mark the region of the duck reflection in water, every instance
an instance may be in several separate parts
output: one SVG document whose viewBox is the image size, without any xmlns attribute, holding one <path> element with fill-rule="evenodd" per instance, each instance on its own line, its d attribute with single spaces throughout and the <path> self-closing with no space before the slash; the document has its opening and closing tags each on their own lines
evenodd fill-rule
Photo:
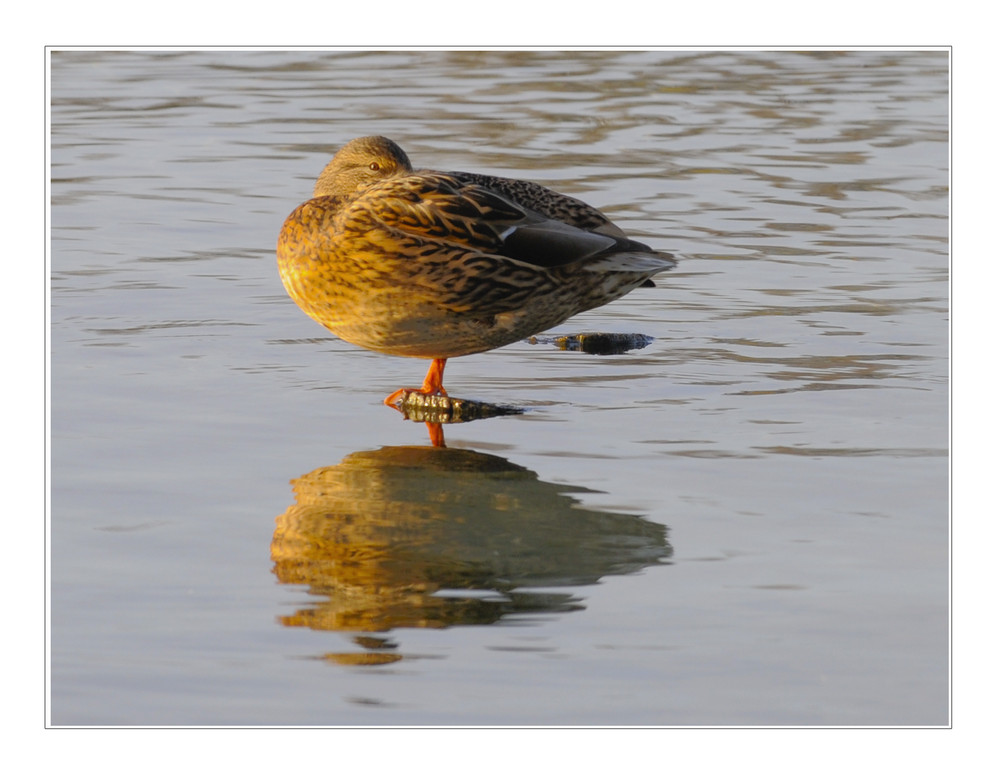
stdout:
<svg viewBox="0 0 1000 777">
<path fill-rule="evenodd" d="M 384 633 L 397 628 L 439 628 L 469 624 L 487 624 L 533 613 L 560 613 L 583 608 L 574 594 L 533 590 L 593 584 L 606 575 L 626 574 L 663 562 L 672 555 L 664 526 L 635 516 L 584 508 L 573 495 L 590 489 L 540 481 L 535 473 L 495 455 L 441 447 L 390 447 L 348 455 L 339 465 L 320 468 L 291 482 L 296 502 L 277 518 L 271 549 L 275 575 L 281 583 L 304 585 L 323 600 L 279 619 L 283 625 L 357 633 L 353 642 L 364 650 L 325 656 L 341 663 L 387 663 L 402 658 Z"/>
</svg>

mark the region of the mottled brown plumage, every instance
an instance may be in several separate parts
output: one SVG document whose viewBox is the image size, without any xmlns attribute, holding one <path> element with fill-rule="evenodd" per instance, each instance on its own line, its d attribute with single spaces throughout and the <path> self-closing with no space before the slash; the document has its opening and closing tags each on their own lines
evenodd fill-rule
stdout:
<svg viewBox="0 0 1000 777">
<path fill-rule="evenodd" d="M 541 332 L 580 312 L 611 302 L 676 265 L 673 257 L 631 240 L 596 208 L 531 182 L 463 172 L 414 171 L 403 149 L 385 137 L 353 139 L 337 153 L 318 178 L 313 195 L 287 218 L 278 241 L 278 263 L 286 291 L 306 313 L 346 341 L 383 353 L 434 359 L 421 393 L 445 393 L 441 383 L 445 359 L 490 350 Z M 404 390 L 386 399 L 391 404 Z"/>
</svg>

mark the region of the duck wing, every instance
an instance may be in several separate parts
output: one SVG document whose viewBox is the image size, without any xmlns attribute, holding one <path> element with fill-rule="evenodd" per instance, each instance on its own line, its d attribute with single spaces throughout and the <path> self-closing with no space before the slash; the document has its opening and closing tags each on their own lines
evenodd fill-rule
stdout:
<svg viewBox="0 0 1000 777">
<path fill-rule="evenodd" d="M 526 220 L 507 235 L 501 254 L 527 260 L 542 266 L 551 267 L 580 262 L 582 270 L 594 272 L 637 272 L 653 275 L 676 267 L 676 261 L 672 254 L 656 251 L 645 244 L 631 239 L 602 212 L 579 199 L 565 195 L 530 181 L 463 172 L 454 172 L 448 174 L 465 183 L 483 187 L 514 202 L 531 214 L 544 217 L 541 221 Z M 653 285 L 651 280 L 642 285 Z"/>
<path fill-rule="evenodd" d="M 344 210 L 344 219 L 360 218 L 373 220 L 383 228 L 434 245 L 460 247 L 482 254 L 501 256 L 519 263 L 540 268 L 552 268 L 578 264 L 583 270 L 656 272 L 673 267 L 672 259 L 628 238 L 599 211 L 574 198 L 567 197 L 530 182 L 466 173 L 423 172 L 386 179 L 360 190 Z M 637 263 L 625 260 L 627 256 L 646 256 L 648 261 Z M 623 261 L 611 261 L 617 255 Z"/>
<path fill-rule="evenodd" d="M 576 198 L 565 195 L 530 181 L 457 171 L 447 174 L 464 183 L 481 186 L 499 194 L 520 205 L 552 220 L 584 230 L 621 238 L 626 237 L 624 233 L 599 210 Z"/>
</svg>

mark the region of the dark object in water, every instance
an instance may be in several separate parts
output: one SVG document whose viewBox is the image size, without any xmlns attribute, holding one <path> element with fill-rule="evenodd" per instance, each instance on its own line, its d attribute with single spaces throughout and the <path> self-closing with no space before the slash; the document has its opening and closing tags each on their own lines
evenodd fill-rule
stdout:
<svg viewBox="0 0 1000 777">
<path fill-rule="evenodd" d="M 579 351 L 592 354 L 604 355 L 619 354 L 644 348 L 654 341 L 653 337 L 647 335 L 635 333 L 581 333 L 554 337 L 532 337 L 528 342 L 533 343 L 552 343 L 562 350 Z"/>
</svg>

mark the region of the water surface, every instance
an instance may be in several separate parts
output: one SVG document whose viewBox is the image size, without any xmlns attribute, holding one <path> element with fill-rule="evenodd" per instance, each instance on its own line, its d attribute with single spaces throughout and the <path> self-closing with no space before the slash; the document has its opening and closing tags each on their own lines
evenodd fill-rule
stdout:
<svg viewBox="0 0 1000 777">
<path fill-rule="evenodd" d="M 948 56 L 946 52 L 412 51 L 142 51 L 51 53 L 51 722 L 56 725 L 942 725 L 948 723 Z M 297 309 L 282 290 L 273 255 L 278 230 L 336 148 L 351 137 L 377 132 L 399 141 L 417 166 L 482 171 L 537 180 L 600 206 L 635 238 L 686 257 L 678 269 L 610 306 L 581 315 L 550 334 L 596 331 L 646 334 L 651 345 L 622 355 L 595 355 L 526 342 L 448 363 L 448 387 L 459 396 L 518 405 L 527 413 L 446 427 L 447 449 L 429 448 L 425 428 L 380 405 L 382 396 L 422 378 L 426 363 L 365 352 L 329 335 Z"/>
</svg>

